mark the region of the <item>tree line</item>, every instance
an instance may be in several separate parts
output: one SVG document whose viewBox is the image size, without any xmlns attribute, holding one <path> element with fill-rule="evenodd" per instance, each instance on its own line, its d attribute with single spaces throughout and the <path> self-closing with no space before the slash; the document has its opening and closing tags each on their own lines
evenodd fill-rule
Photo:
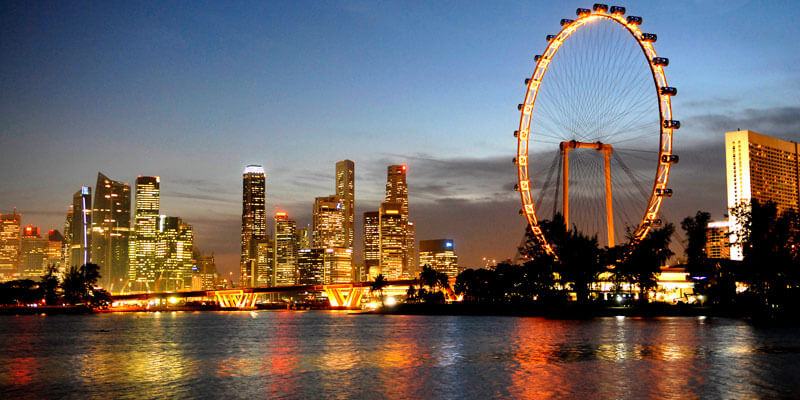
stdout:
<svg viewBox="0 0 800 400">
<path fill-rule="evenodd" d="M 110 302 L 111 297 L 104 289 L 94 288 L 100 277 L 100 267 L 95 264 L 89 263 L 79 267 L 73 266 L 61 278 L 56 266 L 48 266 L 45 273 L 38 282 L 30 279 L 9 281 L 0 284 L 0 305 L 17 305 L 21 306 L 35 304 L 52 306 L 69 304 L 70 305 L 84 305 L 91 308 L 106 308 Z"/>
</svg>

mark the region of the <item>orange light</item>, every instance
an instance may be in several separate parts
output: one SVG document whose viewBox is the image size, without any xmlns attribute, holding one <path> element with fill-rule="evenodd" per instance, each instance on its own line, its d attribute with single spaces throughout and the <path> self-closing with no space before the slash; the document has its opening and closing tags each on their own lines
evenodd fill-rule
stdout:
<svg viewBox="0 0 800 400">
<path fill-rule="evenodd" d="M 285 212 L 276 212 L 276 216 L 283 217 L 287 216 L 287 213 Z"/>
<path fill-rule="evenodd" d="M 407 167 L 406 165 L 403 165 L 402 168 L 403 171 L 406 171 Z"/>
<path fill-rule="evenodd" d="M 387 210 L 386 209 L 385 214 L 399 214 L 399 211 L 397 210 Z"/>
</svg>

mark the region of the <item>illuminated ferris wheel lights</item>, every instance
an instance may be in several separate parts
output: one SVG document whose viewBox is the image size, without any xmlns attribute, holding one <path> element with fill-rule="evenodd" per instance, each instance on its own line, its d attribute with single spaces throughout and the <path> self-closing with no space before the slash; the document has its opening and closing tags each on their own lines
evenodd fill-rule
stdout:
<svg viewBox="0 0 800 400">
<path fill-rule="evenodd" d="M 593 10 L 598 13 L 606 13 L 608 10 L 608 5 L 599 3 L 595 3 L 593 6 Z"/>
<path fill-rule="evenodd" d="M 626 19 L 627 23 L 630 25 L 641 25 L 642 21 L 642 17 L 638 16 L 628 16 Z"/>
</svg>

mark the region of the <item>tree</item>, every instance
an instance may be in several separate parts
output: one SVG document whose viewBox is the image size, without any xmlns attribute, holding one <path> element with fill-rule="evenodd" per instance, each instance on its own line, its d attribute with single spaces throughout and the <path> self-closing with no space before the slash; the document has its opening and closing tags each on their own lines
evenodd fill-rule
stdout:
<svg viewBox="0 0 800 400">
<path fill-rule="evenodd" d="M 383 289 L 388 286 L 388 282 L 382 274 L 379 274 L 372 283 L 370 287 L 370 292 L 378 291 L 380 296 L 382 308 L 385 306 L 384 302 Z"/>
<path fill-rule="evenodd" d="M 61 284 L 65 300 L 74 305 L 79 303 L 92 304 L 92 299 L 96 292 L 94 286 L 100 277 L 99 271 L 100 267 L 95 264 L 90 263 L 82 265 L 79 269 L 73 266 L 66 274 Z"/>
<path fill-rule="evenodd" d="M 702 266 L 706 264 L 707 256 L 705 249 L 707 240 L 706 235 L 706 230 L 711 217 L 710 213 L 702 211 L 697 211 L 694 217 L 687 217 L 682 220 L 681 224 L 681 228 L 685 231 L 687 240 L 685 253 L 687 257 L 687 264 L 694 267 Z"/>
<path fill-rule="evenodd" d="M 648 290 L 657 286 L 657 276 L 660 272 L 661 266 L 674 254 L 670 249 L 671 238 L 674 232 L 674 224 L 668 223 L 663 226 L 664 227 L 651 229 L 646 237 L 633 247 L 622 266 L 638 285 L 640 293 L 639 301 L 646 302 Z"/>
<path fill-rule="evenodd" d="M 57 305 L 59 300 L 58 291 L 59 284 L 58 275 L 58 271 L 55 265 L 51 265 L 46 269 L 46 273 L 41 278 L 39 286 L 40 286 L 46 305 Z"/>
</svg>

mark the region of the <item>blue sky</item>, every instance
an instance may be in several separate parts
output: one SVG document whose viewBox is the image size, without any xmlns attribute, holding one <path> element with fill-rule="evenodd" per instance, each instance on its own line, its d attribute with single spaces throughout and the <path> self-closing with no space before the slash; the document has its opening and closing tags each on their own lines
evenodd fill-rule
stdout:
<svg viewBox="0 0 800 400">
<path fill-rule="evenodd" d="M 590 3 L 570 1 L 336 2 L 54 2 L 4 1 L 0 9 L 0 210 L 21 209 L 24 223 L 60 229 L 72 194 L 81 185 L 94 185 L 98 170 L 117 180 L 133 182 L 138 174 L 162 177 L 162 214 L 181 216 L 195 227 L 199 248 L 220 254 L 220 270 L 233 270 L 238 260 L 241 171 L 247 163 L 263 164 L 267 173 L 267 208 L 281 207 L 302 224 L 309 223 L 313 198 L 333 193 L 334 162 L 347 158 L 356 162 L 357 229 L 360 233 L 360 212 L 378 208 L 388 163 L 408 163 L 411 217 L 418 222 L 418 239 L 453 238 L 465 265 L 477 265 L 482 257 L 511 257 L 524 227 L 513 190 L 515 141 L 511 134 L 520 118 L 516 106 L 524 97 L 523 79 L 533 72 L 532 56 L 545 49 L 544 35 L 558 32 L 560 18 L 573 18 L 576 7 L 591 7 Z M 800 88 L 797 5 L 789 1 L 696 1 L 638 1 L 625 4 L 630 14 L 644 17 L 643 30 L 659 34 L 656 49 L 671 60 L 667 78 L 680 91 L 673 104 L 675 117 L 685 123 L 675 138 L 675 150 L 683 157 L 671 180 L 677 195 L 664 207 L 676 220 L 701 208 L 721 217 L 725 210 L 723 132 L 743 128 L 792 140 L 800 139 Z"/>
</svg>

